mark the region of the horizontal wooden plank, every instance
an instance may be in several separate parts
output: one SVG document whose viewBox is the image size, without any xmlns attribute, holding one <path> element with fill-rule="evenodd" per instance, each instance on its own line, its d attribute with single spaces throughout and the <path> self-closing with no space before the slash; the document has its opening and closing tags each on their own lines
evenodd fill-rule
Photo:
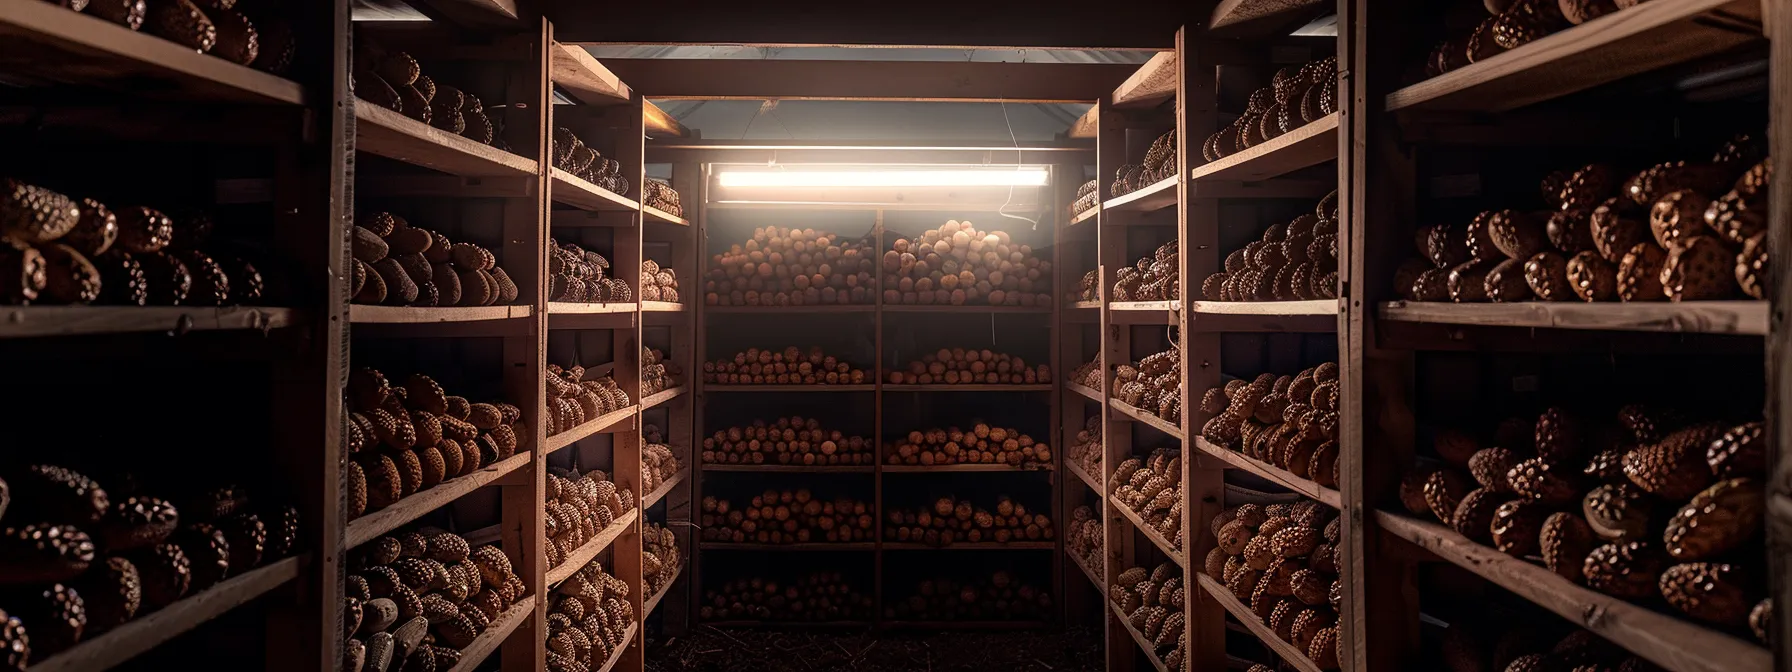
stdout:
<svg viewBox="0 0 1792 672">
<path fill-rule="evenodd" d="M 641 209 L 645 217 L 645 221 L 651 221 L 671 224 L 681 226 L 689 226 L 690 222 L 685 218 L 673 215 L 667 212 L 651 206 L 643 205 Z"/>
<path fill-rule="evenodd" d="M 881 387 L 885 392 L 1028 392 L 1051 391 L 1054 387 L 1048 383 L 1043 384 L 886 384 Z"/>
<path fill-rule="evenodd" d="M 664 598 L 683 575 L 683 570 L 685 565 L 681 563 L 671 579 L 666 582 L 655 594 L 644 603 L 643 613 L 643 621 L 646 616 L 650 616 Z"/>
<path fill-rule="evenodd" d="M 1142 518 L 1135 512 L 1125 507 L 1117 500 L 1110 497 L 1110 507 L 1129 521 L 1134 528 L 1150 540 L 1164 555 L 1180 565 L 1186 566 L 1186 560 L 1181 552 L 1176 550 L 1171 540 L 1158 533 L 1154 528 L 1145 524 Z"/>
<path fill-rule="evenodd" d="M 624 645 L 614 647 L 610 655 L 594 672 L 610 672 L 615 669 L 624 655 L 634 646 L 629 643 L 634 642 L 640 627 L 639 618 L 626 627 L 622 641 Z"/>
<path fill-rule="evenodd" d="M 1335 160 L 1338 155 L 1338 139 L 1339 115 L 1334 113 L 1250 148 L 1197 167 L 1192 172 L 1193 179 L 1198 182 L 1235 181 L 1257 181 L 1266 180 L 1321 163 Z"/>
<path fill-rule="evenodd" d="M 666 389 L 643 398 L 640 405 L 640 409 L 644 411 L 679 397 L 687 393 L 690 388 L 681 385 L 677 387 Z"/>
<path fill-rule="evenodd" d="M 975 543 L 957 543 L 941 546 L 936 546 L 912 542 L 885 542 L 882 546 L 884 550 L 931 551 L 969 551 L 1014 550 L 1034 551 L 1045 550 L 1057 550 L 1057 543 L 1049 541 L 1013 541 L 1006 543 L 981 542 Z"/>
<path fill-rule="evenodd" d="M 883 473 L 938 473 L 961 472 L 1012 472 L 1027 473 L 1052 471 L 1050 464 L 1030 464 L 1026 466 L 1014 466 L 1006 464 L 988 463 L 971 464 L 913 465 L 899 465 L 885 464 L 882 468 Z"/>
<path fill-rule="evenodd" d="M 390 506 L 349 521 L 345 533 L 345 547 L 352 549 L 400 527 L 463 496 L 489 484 L 510 473 L 529 464 L 530 453 L 522 452 L 487 466 L 473 473 L 444 481 L 436 486 L 401 499 Z"/>
<path fill-rule="evenodd" d="M 673 477 L 667 479 L 641 499 L 641 509 L 649 508 L 662 499 L 681 483 L 689 474 L 689 468 L 677 472 Z"/>
<path fill-rule="evenodd" d="M 1558 615 L 1642 657 L 1675 672 L 1754 672 L 1772 668 L 1772 655 L 1768 649 L 1746 640 L 1576 585 L 1543 567 L 1476 543 L 1441 525 L 1379 510 L 1373 518 L 1381 529 L 1416 545 Z"/>
<path fill-rule="evenodd" d="M 552 197 L 554 202 L 594 211 L 623 211 L 638 212 L 639 204 L 633 200 L 601 188 L 556 166 L 552 171 Z"/>
<path fill-rule="evenodd" d="M 567 315 L 599 315 L 632 314 L 638 310 L 638 304 L 633 302 L 591 302 L 551 301 L 547 303 L 550 315 L 556 314 Z"/>
<path fill-rule="evenodd" d="M 1099 105 L 1090 107 L 1085 113 L 1078 118 L 1066 132 L 1066 137 L 1077 139 L 1092 139 L 1097 138 L 1099 122 Z"/>
<path fill-rule="evenodd" d="M 1102 577 L 1079 557 L 1066 548 L 1065 553 L 1071 561 L 1091 583 L 1094 590 L 1105 602 L 1107 590 L 1106 584 Z"/>
<path fill-rule="evenodd" d="M 609 58 L 602 64 L 647 97 L 657 100 L 699 99 L 940 101 L 1034 103 L 1091 102 L 1099 99 L 1127 80 L 1137 67 L 1132 64 L 962 61 L 759 59 L 643 59 Z M 1155 74 L 1138 88 L 1141 96 L 1161 96 L 1165 87 Z M 1167 96 L 1174 93 L 1174 70 L 1172 58 Z"/>
<path fill-rule="evenodd" d="M 1751 0 L 1666 0 L 1643 3 L 1536 40 L 1522 46 L 1390 93 L 1385 104 L 1387 111 L 1411 109 L 1500 112 L 1554 99 L 1632 76 L 1713 56 L 1761 39 L 1761 3 Z"/>
<path fill-rule="evenodd" d="M 640 408 L 636 405 L 631 405 L 600 416 L 584 423 L 548 437 L 546 441 L 546 453 L 551 454 L 582 439 L 602 433 L 610 433 L 634 430 L 636 414 Z"/>
<path fill-rule="evenodd" d="M 650 101 L 643 101 L 643 122 L 644 130 L 649 139 L 662 138 L 691 138 L 692 132 L 678 120 Z"/>
<path fill-rule="evenodd" d="M 627 104 L 633 95 L 630 87 L 594 57 L 582 46 L 562 43 L 555 41 L 550 48 L 551 76 L 553 84 L 579 103 L 586 105 L 612 105 Z"/>
<path fill-rule="evenodd" d="M 95 672 L 112 668 L 231 610 L 282 586 L 295 579 L 309 558 L 289 557 L 229 578 L 209 588 L 80 643 L 75 646 L 30 665 L 27 672 Z"/>
<path fill-rule="evenodd" d="M 1311 14 L 1326 4 L 1318 0 L 1221 0 L 1211 14 L 1208 24 L 1211 30 L 1222 31 L 1227 35 L 1235 37 L 1248 26 L 1270 23 L 1280 26 L 1286 25 L 1289 21 L 1304 22 L 1309 19 Z M 1252 36 L 1258 33 L 1252 30 Z"/>
<path fill-rule="evenodd" d="M 1124 630 L 1129 633 L 1137 645 L 1143 650 L 1146 660 L 1150 663 L 1151 667 L 1159 672 L 1172 672 L 1169 668 L 1157 654 L 1154 642 L 1132 625 L 1126 613 L 1120 606 L 1109 601 L 1106 607 L 1114 614 L 1111 620 L 1117 621 Z"/>
<path fill-rule="evenodd" d="M 1118 197 L 1103 200 L 1101 206 L 1103 210 L 1119 211 L 1150 212 L 1174 206 L 1178 202 L 1177 187 L 1177 178 L 1172 176 Z"/>
<path fill-rule="evenodd" d="M 562 563 L 550 569 L 546 580 L 550 587 L 556 586 L 582 569 L 625 533 L 631 530 L 635 521 L 639 517 L 641 508 L 637 507 L 612 521 L 610 525 L 564 558 Z"/>
<path fill-rule="evenodd" d="M 224 307 L 184 306 L 112 306 L 71 305 L 67 306 L 0 306 L 0 339 L 147 332 L 163 332 L 169 335 L 178 335 L 197 330 L 267 330 L 292 326 L 300 321 L 299 312 L 292 308 L 239 306 Z"/>
<path fill-rule="evenodd" d="M 299 83 L 196 51 L 145 32 L 132 31 L 123 26 L 39 0 L 0 0 L 0 70 L 13 82 L 88 85 L 152 99 L 261 105 L 304 105 L 308 98 Z"/>
<path fill-rule="evenodd" d="M 874 550 L 877 545 L 873 542 L 815 542 L 782 544 L 758 543 L 702 542 L 700 546 L 703 550 L 771 551 L 790 552 L 864 551 Z"/>
<path fill-rule="evenodd" d="M 1119 108 L 1135 107 L 1141 108 L 1154 106 L 1175 97 L 1178 84 L 1177 54 L 1173 51 L 1162 51 L 1153 55 L 1147 62 L 1140 66 L 1112 91 L 1112 106 Z"/>
<path fill-rule="evenodd" d="M 1093 492 L 1098 494 L 1104 491 L 1101 481 L 1078 465 L 1072 462 L 1067 460 L 1066 463 L 1067 470 L 1076 476 L 1087 487 Z"/>
<path fill-rule="evenodd" d="M 873 473 L 877 468 L 873 465 L 805 465 L 783 464 L 719 464 L 709 463 L 702 466 L 704 472 L 754 472 L 777 473 Z"/>
<path fill-rule="evenodd" d="M 1064 386 L 1066 390 L 1076 394 L 1094 402 L 1101 403 L 1105 402 L 1105 397 L 1097 390 L 1076 383 L 1066 382 Z"/>
<path fill-rule="evenodd" d="M 1212 443 L 1201 437 L 1195 437 L 1195 443 L 1202 452 L 1219 460 L 1233 468 L 1242 469 L 1306 497 L 1320 502 L 1336 509 L 1342 509 L 1341 494 L 1338 490 L 1322 486 L 1312 480 L 1299 477 L 1290 472 Z"/>
<path fill-rule="evenodd" d="M 680 313 L 691 312 L 690 304 L 661 301 L 642 301 L 640 304 L 642 312 L 647 313 Z"/>
<path fill-rule="evenodd" d="M 506 306 L 440 307 L 419 307 L 352 304 L 350 308 L 350 322 L 358 324 L 419 324 L 467 322 L 529 318 L 533 312 L 533 306 L 526 305 Z"/>
<path fill-rule="evenodd" d="M 1301 672 L 1321 672 L 1321 668 L 1310 660 L 1299 647 L 1280 638 L 1258 618 L 1253 610 L 1235 598 L 1226 587 L 1204 572 L 1197 572 L 1199 584 L 1210 598 L 1220 604 L 1252 634 L 1293 668 Z"/>
<path fill-rule="evenodd" d="M 750 164 L 850 163 L 871 161 L 882 164 L 1050 164 L 1094 161 L 1093 143 L 1085 141 L 1058 141 L 1044 142 L 1000 143 L 924 140 L 867 142 L 863 140 L 806 140 L 779 145 L 760 140 L 704 140 L 650 142 L 647 146 L 647 160 L 652 163 L 715 162 Z M 739 207 L 739 204 L 717 203 L 716 194 L 711 194 L 710 209 L 721 207 Z M 835 203 L 835 209 L 850 209 Z"/>
<path fill-rule="evenodd" d="M 937 305 L 884 304 L 881 310 L 887 314 L 908 313 L 937 314 L 982 314 L 995 313 L 1018 314 L 1049 314 L 1053 309 L 1049 306 Z"/>
<path fill-rule="evenodd" d="M 1095 207 L 1091 207 L 1071 217 L 1066 223 L 1066 227 L 1072 227 L 1095 218 L 1099 215 L 1103 208 L 1098 203 Z"/>
<path fill-rule="evenodd" d="M 533 177 L 537 170 L 535 161 L 422 123 L 389 109 L 360 100 L 354 102 L 356 118 L 356 151 L 375 155 L 463 177 Z"/>
<path fill-rule="evenodd" d="M 1485 326 L 1632 331 L 1767 335 L 1770 306 L 1766 301 L 1718 301 L 1603 303 L 1559 302 L 1486 303 L 1468 304 L 1394 301 L 1381 304 L 1379 310 L 1382 319 L 1391 321 Z"/>
<path fill-rule="evenodd" d="M 1193 314 L 1191 329 L 1208 332 L 1258 332 L 1327 333 L 1337 331 L 1340 301 L 1336 299 L 1319 300 L 1244 302 L 1195 301 L 1188 306 Z"/>
<path fill-rule="evenodd" d="M 1246 301 L 1209 301 L 1199 300 L 1191 302 L 1190 311 L 1198 314 L 1221 315 L 1307 316 L 1319 316 L 1335 318 L 1339 311 L 1339 299 L 1319 299 L 1317 300 L 1273 301 L 1252 302 Z"/>
<path fill-rule="evenodd" d="M 1117 399 L 1109 399 L 1110 406 L 1123 415 L 1150 426 L 1179 440 L 1186 440 L 1180 427 L 1156 415 L 1128 405 Z"/>
<path fill-rule="evenodd" d="M 814 392 L 819 393 L 842 392 L 870 392 L 875 390 L 876 386 L 872 384 L 836 384 L 832 385 L 824 384 L 802 385 L 706 385 L 703 391 L 707 393 L 739 393 L 762 392 Z"/>
<path fill-rule="evenodd" d="M 460 661 L 448 672 L 471 672 L 482 667 L 483 662 L 519 627 L 534 613 L 537 596 L 527 595 L 501 613 L 474 641 L 461 651 Z"/>
</svg>

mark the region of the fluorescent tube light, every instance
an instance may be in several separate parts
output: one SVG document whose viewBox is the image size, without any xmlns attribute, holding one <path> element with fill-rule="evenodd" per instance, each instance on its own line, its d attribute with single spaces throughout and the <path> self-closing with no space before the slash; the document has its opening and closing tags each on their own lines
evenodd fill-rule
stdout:
<svg viewBox="0 0 1792 672">
<path fill-rule="evenodd" d="M 726 171 L 718 175 L 719 185 L 725 187 L 940 187 L 963 186 L 1045 186 L 1048 182 L 1048 173 L 1043 167 L 993 170 L 844 170 L 840 171 L 770 170 Z"/>
</svg>

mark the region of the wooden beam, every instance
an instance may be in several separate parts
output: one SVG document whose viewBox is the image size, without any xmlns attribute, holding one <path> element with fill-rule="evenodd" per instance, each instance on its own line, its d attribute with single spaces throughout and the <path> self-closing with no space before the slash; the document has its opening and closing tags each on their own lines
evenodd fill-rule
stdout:
<svg viewBox="0 0 1792 672">
<path fill-rule="evenodd" d="M 1089 110 L 1076 120 L 1067 132 L 1067 137 L 1076 139 L 1093 138 L 1097 137 L 1098 123 L 1098 112 L 1099 106 L 1092 106 Z"/>
<path fill-rule="evenodd" d="M 1112 103 L 1116 107 L 1150 107 L 1174 97 L 1177 84 L 1176 52 L 1164 51 L 1157 54 L 1139 68 L 1113 91 Z"/>
<path fill-rule="evenodd" d="M 675 118 L 656 105 L 649 101 L 644 101 L 643 115 L 645 128 L 650 139 L 667 137 L 686 138 L 692 137 L 691 131 Z"/>
<path fill-rule="evenodd" d="M 1306 23 L 1326 4 L 1318 0 L 1221 0 L 1209 19 L 1209 25 L 1212 30 L 1230 37 L 1250 35 L 1265 35 L 1286 34 L 1285 28 L 1297 27 Z"/>
<path fill-rule="evenodd" d="M 1056 102 L 1094 101 L 1125 79 L 1135 67 L 1123 64 L 809 60 L 679 59 L 606 59 L 605 65 L 644 94 L 655 99 L 773 99 Z"/>
<path fill-rule="evenodd" d="M 516 27 L 524 15 L 519 9 L 517 0 L 420 0 L 421 9 L 440 16 L 455 24 L 474 27 Z"/>
<path fill-rule="evenodd" d="M 590 54 L 586 49 L 580 46 L 556 42 L 550 47 L 552 83 L 580 103 L 588 105 L 614 105 L 627 103 L 632 93 L 630 87 Z"/>
<path fill-rule="evenodd" d="M 1208 17 L 1207 3 L 1116 3 L 1096 9 L 1072 1 L 1028 2 L 1021 0 L 991 0 L 973 3 L 939 0 L 844 5 L 826 0 L 795 0 L 778 4 L 776 13 L 766 13 L 764 6 L 732 0 L 692 0 L 679 4 L 676 19 L 670 19 L 663 7 L 649 3 L 608 3 L 597 6 L 585 0 L 545 0 L 541 10 L 555 19 L 556 31 L 565 41 L 595 43 L 791 46 L 857 46 L 1010 47 L 1080 49 L 1171 49 L 1177 26 L 1202 24 Z"/>
</svg>

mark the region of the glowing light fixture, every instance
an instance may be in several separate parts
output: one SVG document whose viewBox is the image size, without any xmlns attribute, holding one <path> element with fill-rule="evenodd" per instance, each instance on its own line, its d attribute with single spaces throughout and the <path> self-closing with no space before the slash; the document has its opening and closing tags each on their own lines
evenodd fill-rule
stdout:
<svg viewBox="0 0 1792 672">
<path fill-rule="evenodd" d="M 1036 167 L 975 170 L 738 170 L 722 172 L 717 176 L 721 187 L 789 187 L 834 188 L 866 187 L 1043 186 L 1049 182 L 1048 170 Z"/>
</svg>

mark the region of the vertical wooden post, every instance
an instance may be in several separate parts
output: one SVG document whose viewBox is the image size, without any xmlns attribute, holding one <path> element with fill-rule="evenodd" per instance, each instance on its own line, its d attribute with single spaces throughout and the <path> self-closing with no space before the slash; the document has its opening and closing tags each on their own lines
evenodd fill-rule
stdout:
<svg viewBox="0 0 1792 672">
<path fill-rule="evenodd" d="M 874 492 L 873 503 L 874 521 L 872 538 L 874 567 L 873 578 L 874 597 L 873 620 L 880 628 L 884 625 L 884 539 L 883 532 L 885 503 L 883 486 L 884 460 L 881 452 L 884 439 L 884 378 L 882 365 L 884 354 L 884 308 L 883 295 L 884 283 L 890 281 L 880 265 L 876 271 L 879 279 L 874 292 L 873 377 L 873 430 L 869 443 L 875 455 L 873 462 Z M 887 245 L 884 224 L 884 212 L 881 208 L 875 211 L 873 232 L 876 242 L 875 258 Z"/>
<path fill-rule="evenodd" d="M 635 492 L 637 508 L 643 511 L 611 546 L 612 573 L 630 587 L 628 598 L 637 621 L 644 620 L 645 587 L 641 565 L 642 539 L 641 532 L 645 508 L 640 504 L 647 493 L 642 476 L 642 420 L 638 411 L 633 430 L 616 434 L 612 449 L 614 477 L 619 485 Z M 616 273 L 637 291 L 633 327 L 626 338 L 614 339 L 617 371 L 626 371 L 630 379 L 622 385 L 638 405 L 642 399 L 642 317 L 639 306 L 641 279 L 643 214 L 638 206 L 630 215 L 632 227 L 618 229 L 615 235 Z M 637 91 L 621 112 L 624 116 L 615 130 L 617 155 L 636 195 L 643 194 L 645 177 L 643 111 L 645 100 Z M 644 668 L 644 629 L 638 627 L 615 669 L 626 672 L 638 672 Z"/>
<path fill-rule="evenodd" d="M 1100 323 L 1102 386 L 1100 391 L 1104 399 L 1108 397 L 1115 378 L 1113 368 L 1117 364 L 1130 361 L 1130 338 L 1122 338 L 1122 327 L 1115 324 L 1110 307 L 1115 271 L 1126 266 L 1126 232 L 1120 226 L 1126 214 L 1104 210 L 1094 218 L 1098 226 L 1099 282 L 1101 289 Z M 1105 400 L 1100 410 L 1103 420 L 1102 512 L 1106 551 L 1104 583 L 1111 583 L 1117 574 L 1135 562 L 1135 532 L 1128 521 L 1107 497 L 1106 482 L 1118 463 L 1132 454 L 1131 426 L 1117 418 Z M 1113 180 L 1111 174 L 1125 158 L 1126 118 L 1112 106 L 1111 101 L 1105 97 L 1098 102 L 1097 175 L 1098 187 L 1105 200 Z M 1108 670 L 1133 670 L 1139 647 L 1118 620 L 1126 616 L 1115 612 L 1110 601 L 1104 606 Z"/>
<path fill-rule="evenodd" d="M 1380 109 L 1387 93 L 1398 86 L 1396 50 L 1370 47 L 1372 38 L 1382 44 L 1398 43 L 1399 16 L 1406 10 L 1381 1 L 1371 14 L 1369 0 L 1339 1 L 1340 201 L 1344 306 L 1340 319 L 1341 483 L 1343 527 L 1339 563 L 1344 590 L 1340 620 L 1340 663 L 1348 670 L 1406 669 L 1418 663 L 1418 603 L 1412 563 L 1384 550 L 1373 516 L 1375 502 L 1388 500 L 1403 466 L 1411 464 L 1414 431 L 1410 397 L 1413 354 L 1376 348 L 1374 305 L 1391 297 L 1382 295 L 1395 267 L 1405 256 L 1409 230 L 1414 220 L 1415 170 L 1412 156 L 1400 148 L 1394 118 Z"/>
<path fill-rule="evenodd" d="M 543 19 L 534 37 L 520 42 L 527 51 L 519 67 L 508 76 L 507 98 L 534 107 L 535 114 L 508 114 L 505 133 L 512 147 L 537 161 L 534 197 L 506 199 L 503 208 L 503 258 L 519 289 L 518 301 L 533 306 L 527 331 L 503 337 L 503 394 L 521 408 L 528 435 L 519 438 L 532 456 L 530 465 L 501 481 L 501 544 L 535 602 L 531 615 L 501 644 L 501 666 L 507 672 L 545 669 L 546 561 L 542 546 L 546 539 L 544 515 L 546 461 L 545 444 L 545 356 L 547 344 L 546 238 L 551 201 L 551 154 L 549 148 L 553 111 L 549 58 L 553 38 L 551 25 Z"/>
<path fill-rule="evenodd" d="M 1785 454 L 1792 442 L 1792 396 L 1792 379 L 1786 368 L 1792 365 L 1792 333 L 1786 321 L 1786 307 L 1792 299 L 1792 271 L 1783 264 L 1773 264 L 1767 298 L 1772 302 L 1770 329 L 1766 345 L 1767 403 L 1765 413 L 1768 435 L 1775 439 L 1770 454 L 1772 473 L 1768 509 L 1768 532 L 1772 594 L 1776 611 L 1783 615 L 1792 603 L 1792 526 L 1792 461 Z M 1770 109 L 1769 138 L 1773 167 L 1768 231 L 1770 256 L 1792 254 L 1792 134 L 1792 64 L 1792 3 L 1787 0 L 1763 0 L 1763 29 L 1770 39 Z M 1784 672 L 1792 669 L 1792 618 L 1775 617 L 1770 635 L 1775 656 L 1775 669 Z"/>
<path fill-rule="evenodd" d="M 1206 526 L 1224 505 L 1223 466 L 1200 458 L 1195 443 L 1200 428 L 1195 423 L 1201 392 L 1220 384 L 1220 334 L 1200 329 L 1188 305 L 1200 291 L 1201 279 L 1219 270 L 1221 258 L 1218 249 L 1218 201 L 1211 198 L 1196 198 L 1191 180 L 1194 157 L 1207 130 L 1217 127 L 1217 67 L 1198 59 L 1198 51 L 1189 45 L 1188 27 L 1177 31 L 1177 80 L 1176 105 L 1179 274 L 1181 297 L 1175 317 L 1182 355 L 1181 428 L 1184 438 L 1182 449 L 1184 580 L 1186 615 L 1184 665 L 1191 669 L 1222 669 L 1225 665 L 1225 610 L 1199 586 L 1200 564 L 1214 542 Z"/>
<path fill-rule="evenodd" d="M 699 233 L 693 203 L 700 203 L 703 195 L 702 165 L 694 163 L 674 164 L 671 184 L 679 194 L 689 226 L 678 227 L 671 261 L 681 283 L 681 299 L 687 308 L 673 328 L 671 356 L 683 370 L 687 393 L 672 402 L 673 406 L 667 410 L 668 438 L 689 472 L 685 482 L 668 494 L 665 524 L 675 533 L 688 570 L 694 557 L 695 536 L 690 531 L 695 518 L 696 486 L 700 471 L 700 435 L 695 432 L 695 383 L 701 376 L 701 356 L 696 353 L 697 333 L 703 298 L 702 257 L 698 245 Z M 692 618 L 693 575 L 681 578 L 658 608 L 663 611 L 662 626 L 667 634 L 679 635 L 688 631 Z"/>
</svg>

